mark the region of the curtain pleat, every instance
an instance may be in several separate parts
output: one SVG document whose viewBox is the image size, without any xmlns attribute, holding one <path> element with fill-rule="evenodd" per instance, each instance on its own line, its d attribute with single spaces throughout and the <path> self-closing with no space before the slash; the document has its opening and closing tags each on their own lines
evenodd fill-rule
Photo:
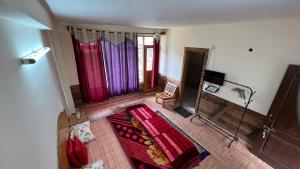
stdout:
<svg viewBox="0 0 300 169">
<path fill-rule="evenodd" d="M 138 70 L 137 63 L 138 59 L 137 54 L 137 47 L 136 42 L 137 38 L 135 33 L 115 33 L 105 32 L 104 36 L 102 40 L 103 48 L 103 52 L 106 68 L 106 73 L 108 80 L 108 90 L 111 97 L 129 93 L 132 92 L 136 92 L 138 89 Z"/>
<path fill-rule="evenodd" d="M 75 29 L 71 29 L 73 46 L 77 65 L 78 75 L 82 97 L 84 102 L 97 101 L 101 101 L 111 97 L 138 91 L 138 66 L 137 43 L 137 33 L 124 33 L 117 32 L 91 31 Z"/>
<path fill-rule="evenodd" d="M 81 42 L 72 36 L 72 38 L 76 61 L 81 92 L 83 101 L 86 102 L 92 102 L 101 101 L 107 99 L 108 95 L 106 81 L 102 52 L 100 47 L 100 41 L 91 42 L 85 43 L 87 42 Z"/>
<path fill-rule="evenodd" d="M 160 46 L 160 40 L 155 38 L 154 37 L 153 48 L 153 61 L 152 66 L 151 83 L 151 88 L 153 88 L 157 87 L 159 75 L 159 62 Z"/>
</svg>

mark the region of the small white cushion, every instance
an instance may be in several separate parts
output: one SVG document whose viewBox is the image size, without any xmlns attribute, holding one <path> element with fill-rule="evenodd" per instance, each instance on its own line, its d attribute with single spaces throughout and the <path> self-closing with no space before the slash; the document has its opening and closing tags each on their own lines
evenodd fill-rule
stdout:
<svg viewBox="0 0 300 169">
<path fill-rule="evenodd" d="M 95 139 L 96 138 L 93 134 L 90 129 L 90 123 L 91 122 L 88 121 L 84 122 L 80 124 L 75 125 L 70 128 L 70 134 L 72 140 L 75 134 L 76 135 L 82 143 L 86 143 L 91 141 Z"/>
<path fill-rule="evenodd" d="M 99 160 L 89 166 L 84 169 L 104 169 L 103 164 L 104 166 L 104 162 L 101 160 Z"/>
</svg>

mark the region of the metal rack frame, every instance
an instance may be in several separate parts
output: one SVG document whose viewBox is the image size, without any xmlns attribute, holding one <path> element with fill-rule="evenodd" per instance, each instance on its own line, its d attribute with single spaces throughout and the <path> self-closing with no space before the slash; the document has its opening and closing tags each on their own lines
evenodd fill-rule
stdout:
<svg viewBox="0 0 300 169">
<path fill-rule="evenodd" d="M 244 107 L 242 115 L 239 121 L 235 131 L 234 134 L 221 127 L 202 115 L 202 113 L 198 111 L 196 111 L 196 115 L 194 115 L 191 119 L 191 123 L 195 117 L 203 122 L 214 129 L 218 132 L 222 134 L 229 139 L 230 139 L 230 143 L 228 144 L 228 148 L 230 148 L 230 147 L 233 142 L 238 140 L 238 136 L 237 136 L 240 130 L 241 125 L 246 114 L 250 103 L 253 101 L 252 98 L 256 91 L 253 91 L 253 89 L 251 87 L 241 84 L 227 80 L 220 79 L 218 78 L 214 78 L 218 80 L 219 80 L 236 85 L 247 89 L 251 92 L 250 93 L 248 100 L 245 102 L 244 103 Z M 201 95 L 200 97 L 199 104 L 200 104 L 201 99 Z M 226 135 L 224 134 L 225 132 L 226 134 Z M 213 78 L 215 77 L 210 77 Z"/>
</svg>

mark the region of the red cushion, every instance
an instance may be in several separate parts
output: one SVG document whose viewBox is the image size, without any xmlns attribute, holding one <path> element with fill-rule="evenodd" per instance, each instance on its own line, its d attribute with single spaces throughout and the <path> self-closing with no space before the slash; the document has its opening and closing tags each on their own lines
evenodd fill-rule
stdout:
<svg viewBox="0 0 300 169">
<path fill-rule="evenodd" d="M 75 137 L 74 135 L 74 142 L 73 144 L 74 150 L 76 157 L 81 164 L 84 165 L 88 164 L 88 153 L 86 145 L 81 142 L 76 135 Z"/>
<path fill-rule="evenodd" d="M 67 156 L 71 166 L 78 168 L 80 168 L 82 165 L 78 159 L 77 158 L 75 154 L 74 148 L 73 146 L 73 142 L 71 138 L 70 140 L 70 136 L 67 141 Z"/>
</svg>

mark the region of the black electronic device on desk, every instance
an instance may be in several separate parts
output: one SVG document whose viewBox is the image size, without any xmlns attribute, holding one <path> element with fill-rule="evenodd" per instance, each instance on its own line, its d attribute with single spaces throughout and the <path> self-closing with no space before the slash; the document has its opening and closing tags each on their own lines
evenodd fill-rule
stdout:
<svg viewBox="0 0 300 169">
<path fill-rule="evenodd" d="M 223 86 L 225 78 L 225 73 L 218 72 L 209 70 L 205 70 L 204 79 L 204 81 L 208 82 L 210 84 L 204 89 L 209 92 L 214 93 L 218 92 L 220 88 L 220 86 Z"/>
</svg>

